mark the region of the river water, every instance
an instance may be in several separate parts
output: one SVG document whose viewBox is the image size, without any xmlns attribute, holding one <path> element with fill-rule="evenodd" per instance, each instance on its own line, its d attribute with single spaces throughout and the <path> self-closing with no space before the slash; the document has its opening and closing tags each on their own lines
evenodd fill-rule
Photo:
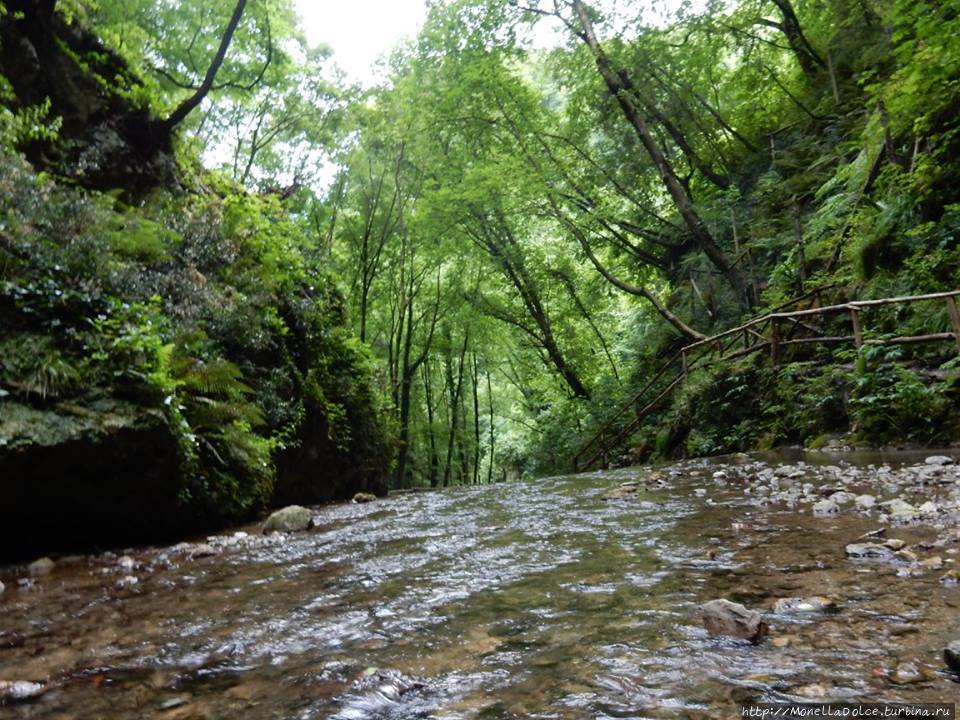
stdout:
<svg viewBox="0 0 960 720">
<path fill-rule="evenodd" d="M 20 693 L 35 696 L 0 707 L 3 718 L 161 718 L 181 720 L 312 718 L 733 718 L 745 700 L 954 701 L 960 687 L 942 667 L 942 647 L 960 635 L 960 588 L 942 583 L 937 572 L 901 578 L 895 565 L 857 562 L 844 558 L 844 545 L 878 526 L 876 517 L 849 514 L 821 519 L 806 509 L 759 503 L 737 483 L 713 479 L 727 465 L 692 461 L 655 474 L 643 468 L 398 496 L 365 505 L 347 504 L 318 508 L 313 532 L 262 536 L 255 525 L 197 544 L 61 559 L 51 574 L 17 585 L 23 568 L 0 569 L 0 680 L 31 682 Z M 768 613 L 772 636 L 758 646 L 707 636 L 696 605 L 723 596 Z M 837 604 L 824 613 L 771 613 L 776 598 L 825 595 Z M 602 497 L 612 486 L 632 479 L 645 484 L 637 495 L 615 502 Z M 910 544 L 932 539 L 937 531 L 919 526 L 896 532 Z M 923 675 L 898 684 L 890 675 L 906 662 Z"/>
</svg>

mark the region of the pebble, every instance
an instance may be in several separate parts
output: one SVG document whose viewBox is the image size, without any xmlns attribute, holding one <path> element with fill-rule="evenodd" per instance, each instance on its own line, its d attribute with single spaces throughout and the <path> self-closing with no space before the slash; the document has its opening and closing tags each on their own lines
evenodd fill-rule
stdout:
<svg viewBox="0 0 960 720">
<path fill-rule="evenodd" d="M 135 569 L 137 562 L 131 557 L 126 555 L 118 558 L 117 565 L 122 569 L 128 571 Z"/>
<path fill-rule="evenodd" d="M 139 579 L 135 576 L 131 575 L 127 575 L 122 578 L 117 580 L 115 584 L 117 589 L 125 589 L 133 586 L 139 583 Z"/>
</svg>

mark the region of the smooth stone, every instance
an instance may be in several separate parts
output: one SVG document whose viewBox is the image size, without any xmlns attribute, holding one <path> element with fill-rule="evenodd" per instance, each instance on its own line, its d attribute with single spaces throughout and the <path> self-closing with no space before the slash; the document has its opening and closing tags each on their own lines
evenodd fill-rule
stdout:
<svg viewBox="0 0 960 720">
<path fill-rule="evenodd" d="M 263 527 L 264 534 L 277 531 L 282 532 L 291 532 L 307 530 L 313 527 L 313 512 L 309 509 L 301 506 L 291 505 L 274 512 L 266 520 Z"/>
<path fill-rule="evenodd" d="M 188 556 L 192 559 L 196 559 L 213 556 L 219 553 L 211 544 L 201 543 L 191 548 Z"/>
<path fill-rule="evenodd" d="M 129 571 L 133 570 L 136 566 L 136 561 L 129 556 L 123 556 L 118 559 L 117 564 L 120 568 L 124 570 Z"/>
<path fill-rule="evenodd" d="M 117 589 L 125 589 L 133 586 L 139 583 L 139 579 L 135 576 L 131 575 L 127 575 L 120 579 L 114 584 Z"/>
<path fill-rule="evenodd" d="M 907 545 L 903 540 L 896 538 L 891 538 L 886 540 L 883 544 L 886 547 L 892 550 L 897 551 L 902 549 Z"/>
<path fill-rule="evenodd" d="M 899 560 L 910 563 L 915 563 L 918 559 L 917 555 L 911 551 L 907 549 L 903 549 L 896 552 L 895 556 Z"/>
<path fill-rule="evenodd" d="M 894 554 L 892 550 L 882 545 L 870 543 L 855 543 L 846 545 L 845 550 L 847 556 L 855 559 L 876 560 L 880 560 L 889 561 L 894 559 Z"/>
<path fill-rule="evenodd" d="M 899 498 L 896 498 L 879 504 L 884 508 L 892 515 L 912 514 L 916 513 L 916 508 L 912 505 Z"/>
<path fill-rule="evenodd" d="M 827 499 L 828 500 L 823 500 L 814 504 L 812 508 L 814 515 L 821 516 L 835 514 L 839 512 L 839 506 L 831 500 Z"/>
<path fill-rule="evenodd" d="M 777 613 L 804 612 L 818 612 L 834 606 L 834 601 L 829 598 L 821 596 L 813 596 L 809 597 L 803 597 L 783 598 L 777 601 L 772 610 Z"/>
<path fill-rule="evenodd" d="M 38 683 L 26 681 L 6 681 L 0 680 L 0 699 L 13 702 L 27 700 L 34 698 L 42 694 L 46 689 L 45 685 Z"/>
<path fill-rule="evenodd" d="M 896 684 L 910 684 L 922 682 L 926 680 L 926 676 L 917 665 L 911 662 L 899 664 L 890 675 L 890 681 Z"/>
<path fill-rule="evenodd" d="M 946 585 L 953 586 L 960 584 L 960 572 L 954 569 L 950 569 L 940 578 L 940 582 Z"/>
<path fill-rule="evenodd" d="M 41 576 L 50 574 L 55 566 L 54 561 L 48 557 L 44 557 L 30 563 L 28 566 L 28 573 L 32 576 Z"/>
<path fill-rule="evenodd" d="M 875 496 L 865 494 L 854 497 L 854 502 L 857 508 L 863 510 L 868 510 L 874 507 L 876 500 Z"/>
<path fill-rule="evenodd" d="M 945 662 L 949 668 L 955 672 L 960 672 L 960 640 L 955 640 L 948 644 L 943 653 Z"/>
<path fill-rule="evenodd" d="M 377 498 L 377 496 L 371 493 L 359 492 L 354 495 L 352 499 L 354 503 L 367 503 L 375 501 Z"/>
<path fill-rule="evenodd" d="M 760 613 L 749 609 L 740 604 L 724 599 L 715 599 L 700 606 L 700 612 L 705 626 L 711 636 L 729 636 L 749 641 L 755 644 L 760 642 L 768 633 L 768 626 L 762 619 Z"/>
<path fill-rule="evenodd" d="M 943 559 L 939 556 L 932 556 L 920 562 L 920 564 L 923 568 L 931 570 L 938 570 L 942 568 L 944 564 Z"/>
<path fill-rule="evenodd" d="M 929 456 L 930 457 L 925 458 L 925 464 L 930 465 L 944 466 L 954 464 L 954 459 L 948 456 L 939 455 Z"/>
</svg>

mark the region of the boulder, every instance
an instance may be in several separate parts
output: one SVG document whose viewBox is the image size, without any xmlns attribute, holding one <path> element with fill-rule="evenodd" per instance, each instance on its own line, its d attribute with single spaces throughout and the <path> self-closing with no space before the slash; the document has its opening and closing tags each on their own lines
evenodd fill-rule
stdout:
<svg viewBox="0 0 960 720">
<path fill-rule="evenodd" d="M 954 461 L 952 457 L 941 455 L 935 455 L 925 458 L 925 464 L 929 465 L 942 466 L 954 464 Z"/>
<path fill-rule="evenodd" d="M 700 606 L 700 612 L 705 626 L 711 636 L 728 636 L 749 641 L 755 644 L 760 642 L 768 633 L 768 626 L 762 619 L 760 613 L 749 609 L 740 604 L 724 599 L 715 599 Z"/>
<path fill-rule="evenodd" d="M 944 659 L 946 664 L 952 671 L 960 673 L 960 640 L 957 640 L 950 642 L 944 650 Z"/>
<path fill-rule="evenodd" d="M 869 510 L 875 506 L 876 500 L 875 496 L 865 494 L 854 497 L 855 506 L 860 510 Z"/>
<path fill-rule="evenodd" d="M 0 420 L 0 478 L 4 478 L 4 496 L 0 508 L 0 560 L 29 560 L 50 551 L 158 541 L 180 531 L 185 524 L 183 509 L 178 497 L 182 485 L 179 471 L 181 455 L 178 442 L 162 412 L 117 399 L 101 398 L 36 406 L 4 397 Z"/>
<path fill-rule="evenodd" d="M 264 534 L 277 531 L 282 532 L 292 532 L 310 529 L 314 526 L 313 513 L 310 509 L 296 505 L 291 505 L 276 511 L 269 516 L 265 522 L 263 528 Z"/>
<path fill-rule="evenodd" d="M 368 503 L 377 500 L 377 496 L 371 493 L 361 492 L 357 492 L 353 497 L 353 503 Z"/>
</svg>

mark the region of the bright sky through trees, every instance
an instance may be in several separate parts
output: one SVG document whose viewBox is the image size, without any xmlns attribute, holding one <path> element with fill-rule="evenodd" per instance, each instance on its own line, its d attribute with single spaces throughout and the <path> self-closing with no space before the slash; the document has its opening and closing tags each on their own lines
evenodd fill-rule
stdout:
<svg viewBox="0 0 960 720">
<path fill-rule="evenodd" d="M 296 0 L 296 7 L 303 20 L 303 26 L 310 44 L 325 44 L 332 47 L 337 64 L 345 70 L 352 80 L 360 81 L 368 85 L 373 83 L 378 76 L 373 66 L 378 58 L 389 51 L 405 37 L 413 37 L 422 23 L 426 12 L 424 0 L 353 0 L 341 3 L 330 3 L 313 0 Z"/>
</svg>

